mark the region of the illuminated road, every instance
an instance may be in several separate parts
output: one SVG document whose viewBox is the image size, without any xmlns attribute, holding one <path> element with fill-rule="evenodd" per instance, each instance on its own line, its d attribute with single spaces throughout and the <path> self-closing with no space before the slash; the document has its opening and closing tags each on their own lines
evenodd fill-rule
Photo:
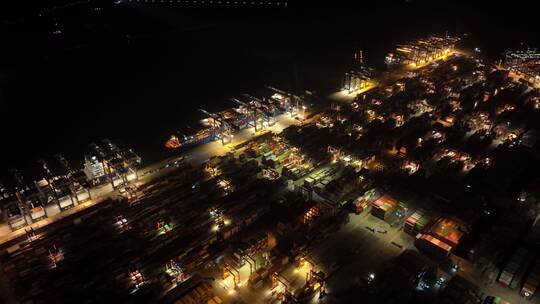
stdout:
<svg viewBox="0 0 540 304">
<path fill-rule="evenodd" d="M 414 249 L 413 238 L 396 227 L 391 228 L 389 224 L 369 214 L 369 213 L 358 215 L 351 214 L 349 223 L 312 248 L 310 254 L 323 268 L 329 277 L 327 281 L 327 294 L 324 303 L 352 303 L 355 299 L 356 282 L 369 273 L 375 272 L 385 263 L 396 257 L 405 249 Z M 387 233 L 372 232 L 365 227 L 387 229 Z M 397 248 L 392 242 L 399 244 L 404 248 Z"/>
<path fill-rule="evenodd" d="M 357 95 L 360 95 L 380 86 L 384 87 L 393 84 L 401 78 L 405 77 L 408 71 L 413 71 L 418 70 L 432 63 L 443 60 L 444 61 L 453 55 L 459 55 L 470 56 L 466 51 L 460 50 L 455 49 L 441 56 L 434 59 L 418 65 L 413 64 L 405 65 L 390 72 L 385 72 L 380 77 L 374 78 L 372 82 L 366 87 L 360 90 L 349 93 L 347 90 L 343 90 L 333 93 L 328 96 L 331 100 L 349 103 L 353 101 Z"/>
<path fill-rule="evenodd" d="M 509 72 L 509 77 L 513 79 L 516 83 L 520 83 L 520 80 L 524 80 L 528 82 L 530 86 L 531 86 L 537 89 L 540 89 L 540 81 L 531 82 L 526 78 L 521 75 L 517 74 L 516 72 L 510 71 Z M 497 66 L 498 69 L 503 70 L 507 70 L 500 66 Z"/>
<path fill-rule="evenodd" d="M 150 165 L 144 168 L 138 170 L 139 179 L 137 184 L 143 184 L 174 170 L 174 167 L 167 167 L 167 164 L 171 164 L 182 158 L 187 162 L 195 166 L 203 164 L 210 158 L 214 156 L 220 156 L 232 151 L 233 145 L 251 139 L 256 135 L 253 128 L 248 128 L 235 133 L 232 144 L 222 145 L 221 141 L 215 141 L 201 145 L 187 151 L 176 157 L 170 158 Z M 44 219 L 12 232 L 7 223 L 0 224 L 0 245 L 25 235 L 25 228 L 31 227 L 36 230 L 47 225 L 77 213 L 82 210 L 97 204 L 107 199 L 117 196 L 118 192 L 113 190 L 111 184 L 105 184 L 90 189 L 92 199 L 62 212 L 56 204 L 51 204 L 46 207 L 48 217 Z M 267 129 L 272 132 L 279 133 L 289 126 L 298 122 L 295 118 L 290 116 L 290 114 L 281 114 L 276 119 L 276 123 Z M 27 217 L 28 223 L 32 221 Z"/>
<path fill-rule="evenodd" d="M 213 156 L 221 156 L 233 151 L 233 145 L 248 140 L 256 135 L 253 128 L 249 128 L 240 131 L 234 134 L 233 143 L 224 145 L 218 140 L 194 148 L 177 157 L 167 159 L 153 164 L 139 170 L 140 183 L 144 183 L 164 174 L 173 169 L 164 168 L 168 164 L 173 163 L 183 156 L 188 156 L 188 162 L 195 166 L 203 163 Z M 90 191 L 93 199 L 63 212 L 60 211 L 57 205 L 50 205 L 45 208 L 49 217 L 30 225 L 28 225 L 35 229 L 39 228 L 78 212 L 91 206 L 99 203 L 108 198 L 116 196 L 117 192 L 113 190 L 111 186 L 108 184 L 92 188 Z M 397 70 L 392 73 L 388 73 L 375 80 L 372 84 L 361 90 L 351 93 L 340 91 L 330 95 L 328 99 L 344 102 L 351 102 L 358 94 L 362 94 L 372 89 L 377 87 L 377 84 L 385 85 L 395 81 L 402 76 Z M 276 124 L 266 129 L 278 134 L 284 129 L 291 125 L 300 122 L 289 114 L 283 114 L 277 117 Z M 0 245 L 21 236 L 25 233 L 23 228 L 12 232 L 6 222 L 0 225 Z M 28 222 L 31 222 L 28 217 Z"/>
<path fill-rule="evenodd" d="M 352 102 L 355 98 L 358 95 L 362 94 L 371 90 L 377 87 L 380 80 L 381 79 L 377 79 L 376 81 L 371 83 L 366 87 L 360 90 L 355 91 L 350 93 L 346 90 L 342 90 L 331 94 L 330 93 L 329 98 L 336 101 L 347 102 Z"/>
<path fill-rule="evenodd" d="M 361 276 L 378 270 L 380 266 L 397 256 L 405 249 L 414 249 L 413 242 L 414 238 L 396 227 L 390 228 L 389 224 L 369 214 L 369 212 L 361 215 L 350 215 L 350 222 L 336 232 L 330 232 L 326 238 L 322 239 L 307 250 L 311 262 L 306 261 L 303 267 L 297 270 L 295 262 L 291 262 L 279 275 L 291 285 L 289 287 L 293 292 L 304 286 L 307 272 L 313 267 L 310 263 L 315 262 L 317 271 L 321 270 L 330 277 L 327 281 L 327 295 L 322 303 L 342 303 L 345 299 L 354 302 L 356 293 L 351 291 Z M 214 291 L 225 303 L 271 303 L 273 298 L 269 287 L 265 285 L 259 288 L 253 288 L 243 285 L 234 290 L 231 277 L 223 281 L 219 276 L 219 272 L 215 271 L 205 270 L 202 276 L 217 278 L 213 281 Z M 379 233 L 366 230 L 365 226 L 386 229 L 388 233 Z M 247 279 L 247 269 L 245 265 L 241 277 L 241 282 Z M 314 293 L 312 303 L 318 303 L 318 293 Z M 403 248 L 396 247 L 392 242 L 400 244 Z"/>
<path fill-rule="evenodd" d="M 196 147 L 187 152 L 189 156 L 189 162 L 193 165 L 199 165 L 205 162 L 210 158 L 214 156 L 221 156 L 233 151 L 233 146 L 240 143 L 248 140 L 252 138 L 256 135 L 254 129 L 255 128 L 246 128 L 234 134 L 233 142 L 230 144 L 222 145 L 221 141 L 215 141 L 202 145 Z M 288 114 L 283 114 L 277 117 L 277 123 L 266 129 L 275 133 L 279 133 L 284 129 L 298 122 Z"/>
<path fill-rule="evenodd" d="M 513 304 L 528 303 L 536 304 L 540 303 L 540 298 L 536 295 L 528 300 L 520 296 L 519 292 L 519 288 L 511 289 L 502 285 L 495 281 L 490 281 L 482 276 L 476 268 L 469 262 L 462 260 L 460 263 L 460 275 L 474 283 L 479 287 L 481 291 L 489 295 L 494 296 L 498 296 L 507 301 Z"/>
</svg>

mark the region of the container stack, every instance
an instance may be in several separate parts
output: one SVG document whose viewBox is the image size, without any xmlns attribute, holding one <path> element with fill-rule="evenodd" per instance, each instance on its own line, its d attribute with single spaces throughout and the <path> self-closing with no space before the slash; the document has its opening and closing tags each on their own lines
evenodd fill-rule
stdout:
<svg viewBox="0 0 540 304">
<path fill-rule="evenodd" d="M 374 202 L 372 207 L 371 214 L 383 220 L 386 220 L 390 218 L 390 217 L 397 207 L 396 201 L 393 199 L 387 196 L 383 196 Z"/>
<path fill-rule="evenodd" d="M 422 232 L 431 219 L 431 218 L 424 209 L 419 209 L 408 218 L 407 219 L 405 223 L 404 230 L 407 233 L 415 237 L 418 233 Z"/>
</svg>

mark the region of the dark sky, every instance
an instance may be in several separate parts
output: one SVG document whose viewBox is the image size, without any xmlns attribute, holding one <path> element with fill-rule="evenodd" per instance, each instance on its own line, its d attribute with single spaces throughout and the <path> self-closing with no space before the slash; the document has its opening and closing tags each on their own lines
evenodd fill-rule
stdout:
<svg viewBox="0 0 540 304">
<path fill-rule="evenodd" d="M 0 34 L 3 40 L 0 49 L 0 132 L 3 152 L 0 161 L 0 179 L 12 167 L 23 169 L 30 179 L 35 173 L 35 160 L 62 153 L 78 167 L 89 142 L 108 137 L 135 148 L 146 160 L 153 160 L 163 156 L 162 142 L 171 132 L 196 120 L 198 107 L 213 109 L 232 105 L 225 102 L 228 97 L 254 90 L 267 83 L 291 88 L 295 79 L 300 79 L 300 86 L 310 89 L 331 90 L 339 81 L 339 75 L 349 68 L 352 52 L 360 48 L 364 50 L 369 64 L 380 67 L 385 54 L 395 43 L 434 32 L 471 32 L 475 43 L 482 47 L 487 55 L 496 58 L 505 49 L 525 45 L 538 46 L 537 22 L 531 4 L 523 1 L 513 1 L 502 5 L 495 1 L 370 1 L 341 2 L 337 1 L 289 1 L 286 9 L 252 8 L 247 9 L 186 6 L 137 6 L 110 7 L 109 1 L 96 2 L 67 9 L 45 10 L 68 1 L 17 1 L 18 7 L 0 8 Z M 59 23 L 64 33 L 60 37 L 49 34 L 55 29 L 54 22 Z M 103 7 L 103 11 L 93 11 L 94 7 Z"/>
</svg>

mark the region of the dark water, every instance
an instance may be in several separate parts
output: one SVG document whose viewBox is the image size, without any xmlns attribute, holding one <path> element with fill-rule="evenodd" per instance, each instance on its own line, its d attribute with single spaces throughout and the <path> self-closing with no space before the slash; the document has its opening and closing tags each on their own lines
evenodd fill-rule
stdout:
<svg viewBox="0 0 540 304">
<path fill-rule="evenodd" d="M 162 143 L 171 132 L 186 125 L 196 126 L 196 121 L 202 117 L 197 108 L 216 110 L 234 105 L 227 98 L 248 92 L 254 93 L 266 83 L 289 90 L 309 89 L 327 93 L 338 87 L 341 75 L 352 66 L 352 55 L 355 50 L 362 49 L 368 64 L 382 68 L 383 57 L 395 43 L 433 32 L 471 32 L 475 42 L 495 58 L 506 47 L 514 47 L 524 40 L 534 45 L 538 38 L 525 19 L 508 25 L 507 21 L 480 6 L 462 10 L 444 1 L 435 6 L 426 6 L 423 2 L 383 1 L 375 7 L 342 6 L 317 7 L 291 2 L 287 9 L 236 9 L 196 8 L 192 6 L 142 5 L 116 6 L 98 5 L 104 9 L 98 12 L 89 10 L 95 5 L 52 11 L 40 18 L 27 12 L 24 18 L 6 18 L 1 28 L 10 43 L 4 50 L 0 67 L 0 97 L 2 152 L 0 163 L 0 176 L 6 176 L 9 168 L 21 168 L 29 178 L 38 172 L 34 161 L 60 152 L 76 166 L 80 166 L 89 143 L 106 137 L 136 150 L 147 163 L 167 155 Z M 65 32 L 59 38 L 49 34 L 55 27 L 55 19 Z"/>
</svg>

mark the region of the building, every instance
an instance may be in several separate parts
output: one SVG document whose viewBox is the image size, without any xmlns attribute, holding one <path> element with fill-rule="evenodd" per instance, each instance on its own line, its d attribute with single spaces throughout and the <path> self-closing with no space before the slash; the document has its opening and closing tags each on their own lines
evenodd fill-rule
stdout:
<svg viewBox="0 0 540 304">
<path fill-rule="evenodd" d="M 23 209 L 15 193 L 10 192 L 6 189 L 2 189 L 0 200 L 1 205 L 2 209 L 2 216 L 1 220 L 5 220 L 9 225 L 10 229 L 14 231 L 27 225 L 28 223 Z"/>
</svg>

